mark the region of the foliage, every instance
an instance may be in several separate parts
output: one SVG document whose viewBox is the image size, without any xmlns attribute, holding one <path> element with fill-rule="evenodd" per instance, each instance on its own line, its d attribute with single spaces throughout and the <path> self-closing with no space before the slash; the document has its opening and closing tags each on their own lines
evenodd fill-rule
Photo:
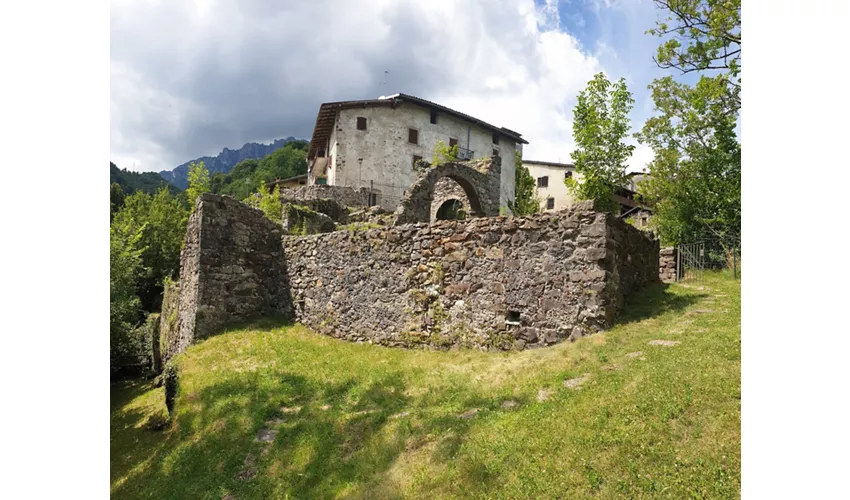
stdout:
<svg viewBox="0 0 850 500">
<path fill-rule="evenodd" d="M 217 173 L 212 177 L 211 190 L 215 193 L 229 195 L 241 200 L 246 198 L 255 191 L 260 183 L 265 184 L 280 179 L 284 179 L 306 174 L 306 141 L 295 141 L 286 144 L 286 146 L 259 160 L 253 159 L 245 160 L 234 166 L 229 174 Z"/>
<path fill-rule="evenodd" d="M 651 146 L 656 156 L 649 166 L 651 175 L 638 186 L 640 194 L 654 209 L 653 223 L 665 244 L 679 244 L 709 236 L 722 237 L 739 234 L 741 226 L 741 146 L 735 135 L 735 114 L 729 109 L 728 90 L 723 79 L 704 77 L 693 87 L 675 82 L 670 76 L 655 81 L 651 86 L 655 106 L 660 115 L 648 119 L 638 137 L 640 141 Z"/>
<path fill-rule="evenodd" d="M 171 429 L 159 434 L 143 430 L 139 424 L 151 414 L 166 414 L 162 387 L 152 391 L 148 385 L 115 385 L 111 397 L 110 481 L 113 498 L 348 498 L 740 498 L 741 477 L 741 370 L 740 284 L 729 277 L 707 276 L 704 290 L 673 285 L 653 285 L 631 298 L 621 323 L 606 332 L 542 349 L 497 354 L 464 349 L 440 352 L 391 348 L 339 340 L 270 319 L 205 339 L 178 356 L 180 371 Z M 254 442 L 262 427 L 279 431 L 273 443 Z M 563 381 L 589 374 L 580 391 L 565 387 Z M 682 343 L 674 347 L 647 345 L 654 339 L 673 339 Z M 469 419 L 457 417 L 476 407 L 479 411 Z M 550 392 L 547 400 L 538 400 L 541 390 Z"/>
<path fill-rule="evenodd" d="M 110 189 L 110 214 L 114 214 L 114 212 L 118 210 L 122 207 L 124 203 L 125 195 L 121 187 L 118 183 L 112 182 Z"/>
<path fill-rule="evenodd" d="M 434 147 L 434 153 L 431 161 L 432 166 L 437 166 L 458 161 L 458 145 L 451 146 L 447 146 L 442 140 L 438 140 Z"/>
<path fill-rule="evenodd" d="M 126 198 L 123 206 L 114 216 L 113 224 L 133 231 L 137 230 L 141 233 L 140 246 L 144 249 L 141 254 L 141 270 L 136 279 L 136 289 L 145 310 L 151 311 L 157 308 L 157 303 L 161 295 L 165 278 L 176 277 L 179 271 L 181 246 L 185 238 L 188 216 L 188 209 L 180 199 L 170 195 L 168 189 L 162 188 L 152 196 L 140 191 Z"/>
<path fill-rule="evenodd" d="M 169 183 L 158 174 L 153 172 L 133 172 L 126 169 L 119 169 L 114 163 L 110 162 L 110 183 L 119 185 L 121 189 L 126 195 L 131 194 L 137 191 L 141 191 L 152 194 L 161 188 L 166 187 L 171 194 L 175 195 L 181 192 L 179 188 Z"/>
<path fill-rule="evenodd" d="M 637 136 L 639 141 L 652 147 L 656 158 L 650 163 L 650 177 L 637 188 L 644 200 L 654 206 L 653 224 L 665 244 L 675 244 L 711 237 L 726 241 L 741 234 L 741 145 L 734 132 L 740 108 L 741 48 L 740 1 L 696 0 L 656 1 L 657 5 L 671 14 L 648 33 L 661 37 L 676 36 L 660 45 L 656 60 L 660 66 L 686 72 L 705 72 L 694 87 L 677 82 L 670 76 L 654 80 L 650 87 L 656 110 L 661 115 L 650 118 Z"/>
<path fill-rule="evenodd" d="M 520 152 L 516 150 L 515 157 L 515 198 L 514 202 L 509 204 L 512 213 L 516 216 L 523 216 L 540 213 L 542 200 L 536 193 L 536 184 L 535 180 L 531 175 L 529 169 L 523 165 Z"/>
<path fill-rule="evenodd" d="M 186 191 L 189 204 L 193 213 L 198 198 L 204 193 L 211 192 L 211 181 L 209 171 L 205 168 L 203 160 L 202 162 L 190 164 L 188 176 L 188 186 Z"/>
<path fill-rule="evenodd" d="M 667 69 L 676 69 L 683 73 L 713 71 L 720 71 L 718 78 L 727 88 L 726 98 L 730 101 L 728 105 L 736 110 L 740 109 L 741 67 L 741 0 L 655 0 L 656 7 L 666 12 L 668 16 L 656 22 L 656 28 L 648 30 L 649 34 L 668 39 L 659 46 L 654 60 L 659 67 Z"/>
<path fill-rule="evenodd" d="M 624 144 L 623 140 L 628 134 L 630 127 L 628 115 L 632 108 L 634 101 L 623 78 L 613 84 L 600 71 L 588 84 L 587 88 L 579 93 L 578 102 L 574 110 L 573 134 L 577 148 L 571 155 L 578 173 L 581 177 L 581 182 L 571 177 L 564 182 L 577 200 L 593 200 L 596 210 L 615 212 L 618 206 L 613 197 L 615 190 L 624 184 L 626 179 L 625 174 L 626 162 L 631 156 L 634 146 Z"/>
<path fill-rule="evenodd" d="M 133 341 L 133 330 L 140 320 L 142 315 L 141 302 L 136 293 L 136 279 L 142 269 L 141 255 L 146 249 L 141 242 L 145 225 L 130 224 L 123 220 L 116 220 L 111 223 L 110 230 L 110 372 L 116 372 L 122 359 L 139 351 Z"/>
<path fill-rule="evenodd" d="M 259 199 L 258 208 L 263 211 L 266 217 L 275 222 L 280 223 L 282 216 L 282 204 L 280 198 L 280 189 L 278 185 L 276 185 L 270 194 L 263 183 L 259 189 Z"/>
</svg>

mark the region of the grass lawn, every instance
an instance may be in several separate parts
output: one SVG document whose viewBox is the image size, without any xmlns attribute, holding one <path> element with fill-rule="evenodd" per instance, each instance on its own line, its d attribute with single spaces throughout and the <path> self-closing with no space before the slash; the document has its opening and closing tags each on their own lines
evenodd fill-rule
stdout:
<svg viewBox="0 0 850 500">
<path fill-rule="evenodd" d="M 161 432 L 147 429 L 165 415 L 162 390 L 141 382 L 114 384 L 111 397 L 111 493 L 114 498 L 196 499 L 347 498 L 727 498 L 740 496 L 740 283 L 720 274 L 709 276 L 702 285 L 652 285 L 629 302 L 626 315 L 612 330 L 548 348 L 507 353 L 413 351 L 345 342 L 317 334 L 301 326 L 279 326 L 266 321 L 210 338 L 180 354 L 180 389 L 173 424 Z M 255 440 L 263 428 L 278 432 L 269 443 Z M 653 340 L 678 341 L 675 346 L 649 345 Z"/>
</svg>

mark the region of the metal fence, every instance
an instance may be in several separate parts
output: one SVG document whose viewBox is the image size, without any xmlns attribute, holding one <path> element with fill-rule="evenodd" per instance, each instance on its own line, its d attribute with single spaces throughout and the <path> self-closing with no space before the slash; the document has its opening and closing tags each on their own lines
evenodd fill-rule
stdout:
<svg viewBox="0 0 850 500">
<path fill-rule="evenodd" d="M 706 272 L 715 271 L 730 271 L 734 279 L 739 279 L 741 272 L 741 245 L 739 236 L 735 235 L 721 238 L 710 238 L 677 246 L 677 281 L 703 282 Z"/>
</svg>

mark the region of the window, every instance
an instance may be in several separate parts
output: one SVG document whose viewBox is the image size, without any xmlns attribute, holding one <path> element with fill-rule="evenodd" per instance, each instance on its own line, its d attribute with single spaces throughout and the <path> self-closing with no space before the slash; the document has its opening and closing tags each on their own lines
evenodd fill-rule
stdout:
<svg viewBox="0 0 850 500">
<path fill-rule="evenodd" d="M 357 130 L 366 130 L 367 128 L 367 119 L 364 117 L 357 117 Z"/>
<path fill-rule="evenodd" d="M 409 143 L 416 144 L 418 144 L 418 130 L 414 129 L 409 129 L 408 139 Z"/>
<path fill-rule="evenodd" d="M 544 176 L 542 177 L 538 177 L 537 180 L 537 187 L 540 188 L 547 188 L 548 186 L 548 176 Z"/>
<path fill-rule="evenodd" d="M 370 193 L 369 196 L 369 205 L 370 207 L 378 205 L 377 200 L 377 193 Z"/>
<path fill-rule="evenodd" d="M 495 157 L 499 156 L 499 150 L 497 149 L 493 149 L 492 152 L 492 156 Z"/>
<path fill-rule="evenodd" d="M 457 145 L 458 144 L 458 140 L 454 138 L 450 138 L 449 141 L 449 147 L 452 147 Z"/>
<path fill-rule="evenodd" d="M 432 109 L 430 113 L 430 123 L 432 124 L 436 124 L 437 122 L 437 116 L 438 114 L 436 110 Z"/>
<path fill-rule="evenodd" d="M 565 174 L 565 179 L 568 179 L 572 177 L 572 171 L 566 171 Z"/>
<path fill-rule="evenodd" d="M 498 145 L 499 143 L 499 135 L 498 133 L 494 133 L 492 137 L 492 143 Z"/>
<path fill-rule="evenodd" d="M 416 168 L 416 165 L 417 161 L 422 160 L 422 157 L 417 155 L 414 155 L 413 158 L 413 168 Z"/>
<path fill-rule="evenodd" d="M 519 325 L 521 321 L 521 315 L 519 311 L 508 311 L 506 320 L 506 324 L 513 325 Z"/>
<path fill-rule="evenodd" d="M 319 149 L 317 155 L 317 157 L 325 157 L 325 150 L 323 149 Z"/>
<path fill-rule="evenodd" d="M 551 198 L 551 197 L 547 199 L 547 209 L 554 209 L 555 203 L 555 202 L 554 198 Z"/>
</svg>

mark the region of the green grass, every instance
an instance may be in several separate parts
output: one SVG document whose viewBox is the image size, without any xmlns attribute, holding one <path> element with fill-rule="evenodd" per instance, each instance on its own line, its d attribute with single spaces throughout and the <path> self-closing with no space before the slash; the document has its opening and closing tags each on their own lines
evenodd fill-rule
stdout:
<svg viewBox="0 0 850 500">
<path fill-rule="evenodd" d="M 723 498 L 740 497 L 740 283 L 716 274 L 707 278 L 703 288 L 659 285 L 647 288 L 628 304 L 628 314 L 612 330 L 548 348 L 510 353 L 412 351 L 349 343 L 318 335 L 301 326 L 280 327 L 266 321 L 208 339 L 179 356 L 181 383 L 173 424 L 165 431 L 145 430 L 164 415 L 163 391 L 138 382 L 115 385 L 112 392 L 111 491 L 113 498 L 221 498 L 229 494 L 238 499 L 289 498 Z M 280 431 L 273 443 L 253 442 L 258 430 L 268 427 Z M 563 381 L 588 374 L 580 389 L 564 388 Z M 649 346 L 649 340 L 680 340 L 676 347 Z M 466 420 L 457 416 L 477 407 L 480 411 Z M 541 390 L 550 392 L 548 399 L 537 401 Z M 518 403 L 510 409 L 502 406 L 507 400 Z M 641 350 L 643 359 L 626 355 Z M 264 423 L 279 418 L 277 426 Z"/>
</svg>

